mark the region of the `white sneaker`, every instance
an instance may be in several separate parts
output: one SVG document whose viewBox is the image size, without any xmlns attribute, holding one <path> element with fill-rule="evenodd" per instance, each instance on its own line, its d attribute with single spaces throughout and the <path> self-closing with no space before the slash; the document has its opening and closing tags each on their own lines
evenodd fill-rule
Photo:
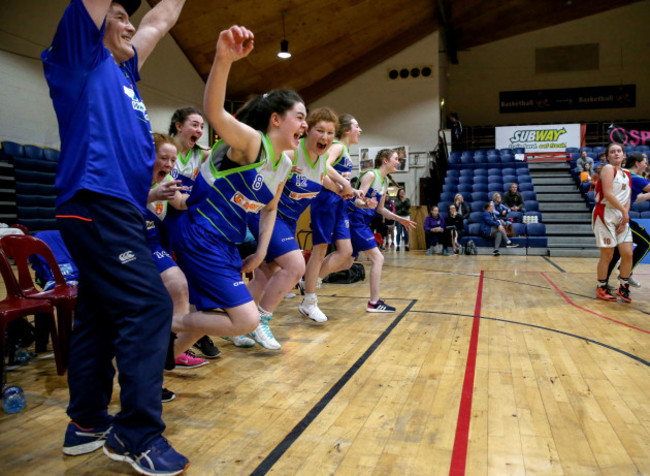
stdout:
<svg viewBox="0 0 650 476">
<path fill-rule="evenodd" d="M 260 322 L 257 327 L 250 335 L 258 344 L 267 349 L 272 350 L 281 350 L 281 345 L 275 338 L 270 330 L 269 323 L 272 319 L 272 315 L 265 315 L 260 312 Z"/>
<path fill-rule="evenodd" d="M 249 348 L 255 346 L 255 341 L 249 337 L 242 335 L 243 336 L 227 337 L 223 337 L 224 340 L 231 341 L 236 347 L 245 348 Z"/>
<path fill-rule="evenodd" d="M 298 309 L 300 313 L 316 322 L 326 322 L 328 319 L 326 315 L 319 309 L 317 304 L 317 300 L 308 301 L 307 299 L 303 299 L 303 302 L 299 305 Z"/>
<path fill-rule="evenodd" d="M 641 284 L 633 278 L 633 275 L 630 275 L 629 279 L 628 277 L 628 282 L 630 286 L 637 287 L 637 288 L 641 286 Z"/>
</svg>

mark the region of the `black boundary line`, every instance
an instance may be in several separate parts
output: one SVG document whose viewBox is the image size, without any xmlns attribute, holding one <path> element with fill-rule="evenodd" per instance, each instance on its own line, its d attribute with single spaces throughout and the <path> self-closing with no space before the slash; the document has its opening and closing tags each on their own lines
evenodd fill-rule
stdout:
<svg viewBox="0 0 650 476">
<path fill-rule="evenodd" d="M 487 276 L 483 279 L 525 286 L 534 287 L 551 291 L 555 291 L 552 287 L 548 286 L 522 282 L 500 278 L 488 277 Z M 478 278 L 481 277 L 477 274 L 471 273 L 461 273 L 445 271 L 436 271 L 437 273 L 458 276 L 466 276 Z M 397 266 L 385 263 L 384 262 L 384 268 L 385 266 L 401 269 L 412 269 L 430 272 L 431 268 L 417 268 L 402 266 Z M 564 293 L 569 295 L 576 296 L 588 299 L 594 299 L 594 296 L 571 291 L 563 290 Z M 650 315 L 650 311 L 646 311 L 637 307 L 631 306 L 628 304 L 624 304 L 630 309 L 639 312 L 643 314 Z M 401 298 L 393 298 L 397 300 Z"/>
<path fill-rule="evenodd" d="M 250 476 L 257 475 L 265 475 L 317 417 L 337 394 L 354 375 L 368 359 L 417 302 L 416 298 L 412 300 L 407 306 L 369 347 L 364 353 L 313 407 L 302 419 L 252 472 Z"/>
<path fill-rule="evenodd" d="M 553 332 L 585 341 L 614 351 L 633 359 L 646 366 L 650 367 L 650 362 L 640 357 L 604 343 L 585 337 L 559 330 L 533 324 L 485 316 L 478 316 L 480 319 L 484 319 L 520 325 L 547 331 Z M 413 310 L 412 313 L 438 314 L 474 318 L 476 316 L 464 314 L 436 311 Z"/>
<path fill-rule="evenodd" d="M 542 256 L 542 258 L 552 265 L 561 272 L 564 273 L 566 273 L 566 271 L 546 256 Z"/>
</svg>

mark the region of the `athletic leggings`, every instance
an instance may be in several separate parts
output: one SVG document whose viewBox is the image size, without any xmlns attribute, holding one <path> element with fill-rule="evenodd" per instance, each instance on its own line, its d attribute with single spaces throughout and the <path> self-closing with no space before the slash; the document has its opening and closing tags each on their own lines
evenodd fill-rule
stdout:
<svg viewBox="0 0 650 476">
<path fill-rule="evenodd" d="M 633 243 L 637 245 L 633 253 L 632 271 L 636 267 L 639 262 L 644 258 L 650 249 L 650 237 L 644 227 L 634 220 L 630 220 L 629 223 L 632 233 Z M 608 267 L 607 280 L 609 277 L 620 258 L 620 253 L 617 246 Z"/>
</svg>

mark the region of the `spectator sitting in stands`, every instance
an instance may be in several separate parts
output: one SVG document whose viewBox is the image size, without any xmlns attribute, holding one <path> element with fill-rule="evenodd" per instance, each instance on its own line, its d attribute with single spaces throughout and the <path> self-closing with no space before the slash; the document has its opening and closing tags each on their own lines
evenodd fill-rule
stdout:
<svg viewBox="0 0 650 476">
<path fill-rule="evenodd" d="M 606 154 L 603 152 L 598 155 L 599 163 L 597 164 L 595 164 L 594 169 L 597 165 L 602 164 L 604 164 L 603 165 L 608 163 L 607 161 Z"/>
<path fill-rule="evenodd" d="M 518 245 L 510 241 L 503 225 L 503 221 L 498 218 L 494 210 L 494 202 L 487 202 L 484 207 L 481 223 L 481 231 L 482 235 L 488 238 L 492 238 L 495 240 L 495 244 L 493 252 L 494 256 L 500 256 L 499 248 L 502 240 L 506 240 L 506 247 L 511 248 L 518 247 Z"/>
<path fill-rule="evenodd" d="M 588 163 L 585 163 L 584 167 L 580 172 L 580 180 L 581 184 L 586 182 L 591 181 L 592 172 L 593 170 L 592 163 L 586 162 Z"/>
<path fill-rule="evenodd" d="M 452 246 L 452 254 L 459 254 L 460 252 L 458 241 L 462 235 L 464 224 L 463 218 L 458 213 L 454 204 L 449 204 L 448 215 L 445 219 L 445 224 L 444 228 L 445 234 L 445 251 L 448 246 Z"/>
<path fill-rule="evenodd" d="M 593 169 L 594 165 L 594 159 L 590 157 L 587 156 L 587 152 L 586 150 L 582 150 L 581 152 L 581 156 L 577 159 L 576 165 L 576 169 L 577 173 L 581 173 L 584 169 L 587 163 L 591 164 L 591 168 Z"/>
<path fill-rule="evenodd" d="M 494 207 L 493 213 L 501 220 L 505 220 L 507 215 L 511 210 L 502 201 L 502 196 L 498 193 L 494 193 L 492 198 L 493 198 L 492 202 L 491 202 Z"/>
<path fill-rule="evenodd" d="M 433 206 L 425 219 L 424 224 L 425 238 L 427 250 L 426 253 L 428 255 L 432 254 L 434 246 L 444 241 L 444 221 L 442 217 L 439 213 L 439 206 Z"/>
<path fill-rule="evenodd" d="M 514 182 L 509 186 L 509 191 L 505 193 L 503 198 L 503 202 L 511 211 L 524 213 L 526 211 L 524 205 L 524 200 L 521 193 L 518 190 L 518 184 Z"/>
<path fill-rule="evenodd" d="M 470 213 L 470 209 L 468 205 L 464 201 L 463 195 L 459 193 L 454 196 L 454 204 L 456 208 L 458 213 L 463 219 L 468 218 Z"/>
</svg>

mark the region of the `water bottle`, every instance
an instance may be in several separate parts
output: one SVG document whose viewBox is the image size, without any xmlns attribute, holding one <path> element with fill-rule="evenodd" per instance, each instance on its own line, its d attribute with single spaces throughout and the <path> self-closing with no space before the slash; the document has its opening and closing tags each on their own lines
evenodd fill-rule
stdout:
<svg viewBox="0 0 650 476">
<path fill-rule="evenodd" d="M 25 406 L 25 396 L 23 391 L 20 387 L 14 386 L 4 388 L 2 395 L 2 400 L 4 411 L 7 413 L 12 414 L 20 412 Z"/>
<path fill-rule="evenodd" d="M 15 352 L 15 354 L 14 359 L 17 364 L 23 364 L 27 363 L 30 359 L 31 355 L 28 349 L 21 347 L 19 347 Z"/>
</svg>

